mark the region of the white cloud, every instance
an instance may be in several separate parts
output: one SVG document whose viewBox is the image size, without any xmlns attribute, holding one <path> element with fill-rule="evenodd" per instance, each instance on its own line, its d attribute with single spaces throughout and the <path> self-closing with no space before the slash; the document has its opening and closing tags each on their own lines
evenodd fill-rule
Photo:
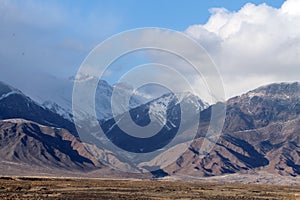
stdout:
<svg viewBox="0 0 300 200">
<path fill-rule="evenodd" d="M 239 94 L 260 85 L 272 82 L 287 81 L 300 81 L 300 58 L 300 0 L 288 0 L 278 9 L 271 7 L 265 4 L 257 5 L 250 3 L 246 4 L 238 12 L 231 12 L 223 8 L 217 8 L 211 9 L 211 16 L 206 24 L 190 26 L 185 32 L 194 38 L 206 48 L 219 67 L 224 80 L 227 95 L 231 96 Z"/>
<path fill-rule="evenodd" d="M 299 4 L 300 2 L 297 0 L 290 0 L 286 2 L 282 5 L 282 12 L 287 13 L 291 15 L 299 15 L 300 13 L 300 4 Z"/>
</svg>

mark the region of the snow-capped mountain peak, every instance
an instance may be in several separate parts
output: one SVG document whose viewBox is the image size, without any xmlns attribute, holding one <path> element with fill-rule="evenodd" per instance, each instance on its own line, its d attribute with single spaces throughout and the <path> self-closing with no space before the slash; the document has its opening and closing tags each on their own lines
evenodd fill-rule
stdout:
<svg viewBox="0 0 300 200">
<path fill-rule="evenodd" d="M 54 102 L 49 101 L 45 101 L 42 105 L 43 107 L 48 109 L 55 113 L 56 113 L 62 117 L 72 122 L 73 122 L 73 117 L 71 113 L 73 112 L 71 110 L 67 110 L 63 108 Z"/>
<path fill-rule="evenodd" d="M 161 124 L 165 124 L 166 120 L 166 116 L 168 109 L 180 103 L 181 109 L 191 109 L 195 110 L 199 112 L 207 108 L 208 104 L 204 102 L 197 96 L 189 92 L 184 92 L 182 93 L 175 94 L 171 93 L 168 93 L 150 102 L 149 103 L 149 112 L 150 116 L 155 117 Z"/>
</svg>

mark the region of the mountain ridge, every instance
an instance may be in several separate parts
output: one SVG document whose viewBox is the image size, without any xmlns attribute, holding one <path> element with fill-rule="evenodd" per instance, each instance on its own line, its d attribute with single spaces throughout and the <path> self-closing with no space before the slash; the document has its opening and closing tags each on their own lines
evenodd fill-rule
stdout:
<svg viewBox="0 0 300 200">
<path fill-rule="evenodd" d="M 226 101 L 226 116 L 225 122 L 221 136 L 210 153 L 205 156 L 199 154 L 199 150 L 205 137 L 210 118 L 212 105 L 204 109 L 200 109 L 200 121 L 197 136 L 186 152 L 182 152 L 182 155 L 172 164 L 163 169 L 169 176 L 180 177 L 189 177 L 218 176 L 226 174 L 256 172 L 265 172 L 276 175 L 282 176 L 299 177 L 300 173 L 300 139 L 299 135 L 300 125 L 300 85 L 298 81 L 293 83 L 275 83 L 257 88 L 239 96 L 231 98 Z M 153 112 L 152 115 L 159 113 L 157 119 L 160 119 L 162 113 L 167 113 L 175 119 L 178 114 L 176 105 L 185 99 L 188 105 L 190 105 L 189 109 L 196 110 L 200 108 L 200 104 L 195 106 L 193 103 L 199 103 L 197 98 L 186 98 L 188 95 L 171 103 L 164 98 L 171 94 L 165 94 L 165 96 L 152 100 L 152 101 L 129 110 L 130 115 L 135 122 L 139 125 L 148 125 L 150 118 L 149 112 Z M 89 145 L 88 147 L 75 137 L 70 135 L 86 153 L 83 157 L 92 162 L 87 162 L 87 169 L 98 170 L 101 174 L 101 166 L 118 164 L 117 165 L 130 168 L 129 164 L 118 159 L 117 155 L 104 149 Z M 0 141 L 5 137 L 11 149 L 14 149 L 5 135 L 5 131 L 12 133 L 15 129 L 11 124 L 17 124 L 23 122 L 16 119 L 10 119 L 9 115 L 3 116 L 11 104 L 7 104 L 17 96 L 26 103 L 18 104 L 28 108 L 27 102 L 31 105 L 32 102 L 24 95 L 20 91 L 7 96 L 2 96 L 9 93 L 13 89 L 8 86 L 2 86 L 0 89 L 0 96 L 4 97 L 0 102 L 0 115 L 2 120 L 0 121 L 2 134 Z M 63 127 L 47 123 L 36 125 L 41 129 L 46 129 L 50 132 Z M 15 161 L 16 156 L 9 154 L 11 157 L 5 161 L 9 162 Z M 81 169 L 81 167 L 73 163 L 69 164 L 80 170 L 84 170 L 85 163 Z M 51 159 L 42 161 L 47 164 L 47 162 L 57 162 Z M 16 111 L 13 118 L 18 118 L 19 112 Z M 155 159 L 161 159 L 156 157 L 148 163 L 155 163 Z M 163 156 L 167 157 L 172 155 L 167 152 Z M 192 120 L 187 127 L 192 126 L 194 122 Z M 21 131 L 19 135 L 23 137 L 25 133 Z M 27 152 L 26 146 L 23 146 L 25 152 Z M 151 111 L 151 104 L 155 108 Z M 31 123 L 25 120 L 24 124 Z M 175 127 L 170 126 L 170 131 Z M 2 143 L 2 149 L 6 144 Z M 10 98 L 10 101 L 4 101 Z M 22 144 L 21 138 L 19 144 Z M 108 124 L 107 128 L 112 125 Z M 31 106 L 29 108 L 37 108 Z M 4 126 L 8 126 L 5 130 Z M 100 169 L 96 167 L 99 165 Z"/>
</svg>

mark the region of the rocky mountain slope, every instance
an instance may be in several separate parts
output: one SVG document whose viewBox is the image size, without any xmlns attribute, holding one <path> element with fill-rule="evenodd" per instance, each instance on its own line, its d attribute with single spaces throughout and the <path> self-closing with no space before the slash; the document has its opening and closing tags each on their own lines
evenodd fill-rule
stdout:
<svg viewBox="0 0 300 200">
<path fill-rule="evenodd" d="M 46 126 L 41 125 L 35 122 L 29 121 L 21 119 L 0 120 L 0 150 L 1 162 L 17 163 L 23 165 L 25 164 L 35 166 L 39 166 L 43 168 L 56 168 L 72 170 L 84 170 L 88 171 L 102 166 L 86 149 L 84 145 L 78 139 L 65 129 Z"/>
<path fill-rule="evenodd" d="M 171 174 L 181 174 L 197 176 L 204 176 L 219 175 L 228 173 L 245 172 L 252 170 L 263 170 L 274 174 L 298 176 L 300 171 L 300 83 L 283 83 L 279 84 L 273 84 L 256 89 L 245 94 L 228 100 L 227 105 L 226 118 L 222 136 L 208 155 L 204 156 L 199 155 L 199 150 L 203 141 L 203 134 L 201 131 L 208 129 L 205 123 L 200 124 L 198 138 L 193 143 L 189 150 L 182 155 L 174 164 L 168 167 L 167 171 Z M 202 120 L 205 121 L 209 118 L 210 108 L 202 112 Z"/>
</svg>

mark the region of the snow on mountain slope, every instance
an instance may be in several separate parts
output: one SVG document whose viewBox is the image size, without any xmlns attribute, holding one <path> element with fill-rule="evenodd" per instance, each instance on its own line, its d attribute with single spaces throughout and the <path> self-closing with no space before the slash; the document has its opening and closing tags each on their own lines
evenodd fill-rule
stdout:
<svg viewBox="0 0 300 200">
<path fill-rule="evenodd" d="M 4 95 L 0 96 L 0 100 L 1 100 L 8 97 L 9 96 L 13 94 L 18 94 L 18 92 L 16 91 L 10 91 L 12 92 L 7 92 L 9 93 L 3 94 Z"/>
<path fill-rule="evenodd" d="M 113 106 L 116 106 L 115 110 L 117 115 L 119 115 L 123 113 L 148 101 L 144 96 L 135 94 L 131 98 L 129 102 L 129 108 L 125 107 L 126 103 L 124 97 L 128 95 L 129 94 L 133 94 L 133 88 L 130 86 L 124 83 L 120 83 L 113 85 L 108 84 L 105 80 L 99 80 L 98 85 L 95 96 L 95 107 L 97 116 L 99 120 L 103 120 L 108 119 L 113 117 L 111 104 L 113 92 L 114 89 L 118 89 L 120 97 L 118 100 L 118 104 Z M 88 86 L 88 84 L 98 80 L 96 79 L 98 78 L 86 75 L 78 75 L 75 77 L 71 78 L 73 84 L 74 81 L 83 82 Z M 86 94 L 82 94 L 83 98 Z M 88 89 L 86 92 L 90 92 Z"/>
<path fill-rule="evenodd" d="M 10 95 L 15 94 L 19 94 L 22 93 L 18 90 L 8 85 L 7 85 L 0 81 L 0 100 L 1 100 L 8 97 Z"/>
<path fill-rule="evenodd" d="M 55 113 L 56 113 L 66 119 L 72 122 L 73 122 L 73 115 L 71 114 L 72 112 L 71 110 L 67 110 L 63 108 L 54 102 L 49 101 L 45 101 L 42 105 L 44 107 L 50 110 Z"/>
<path fill-rule="evenodd" d="M 149 102 L 149 114 L 155 117 L 161 124 L 165 124 L 166 120 L 165 118 L 167 110 L 169 105 L 179 103 L 188 107 L 190 107 L 187 109 L 193 109 L 199 112 L 207 108 L 208 104 L 204 102 L 197 96 L 189 92 L 186 92 L 175 95 L 171 93 L 166 94 L 161 97 Z"/>
</svg>

